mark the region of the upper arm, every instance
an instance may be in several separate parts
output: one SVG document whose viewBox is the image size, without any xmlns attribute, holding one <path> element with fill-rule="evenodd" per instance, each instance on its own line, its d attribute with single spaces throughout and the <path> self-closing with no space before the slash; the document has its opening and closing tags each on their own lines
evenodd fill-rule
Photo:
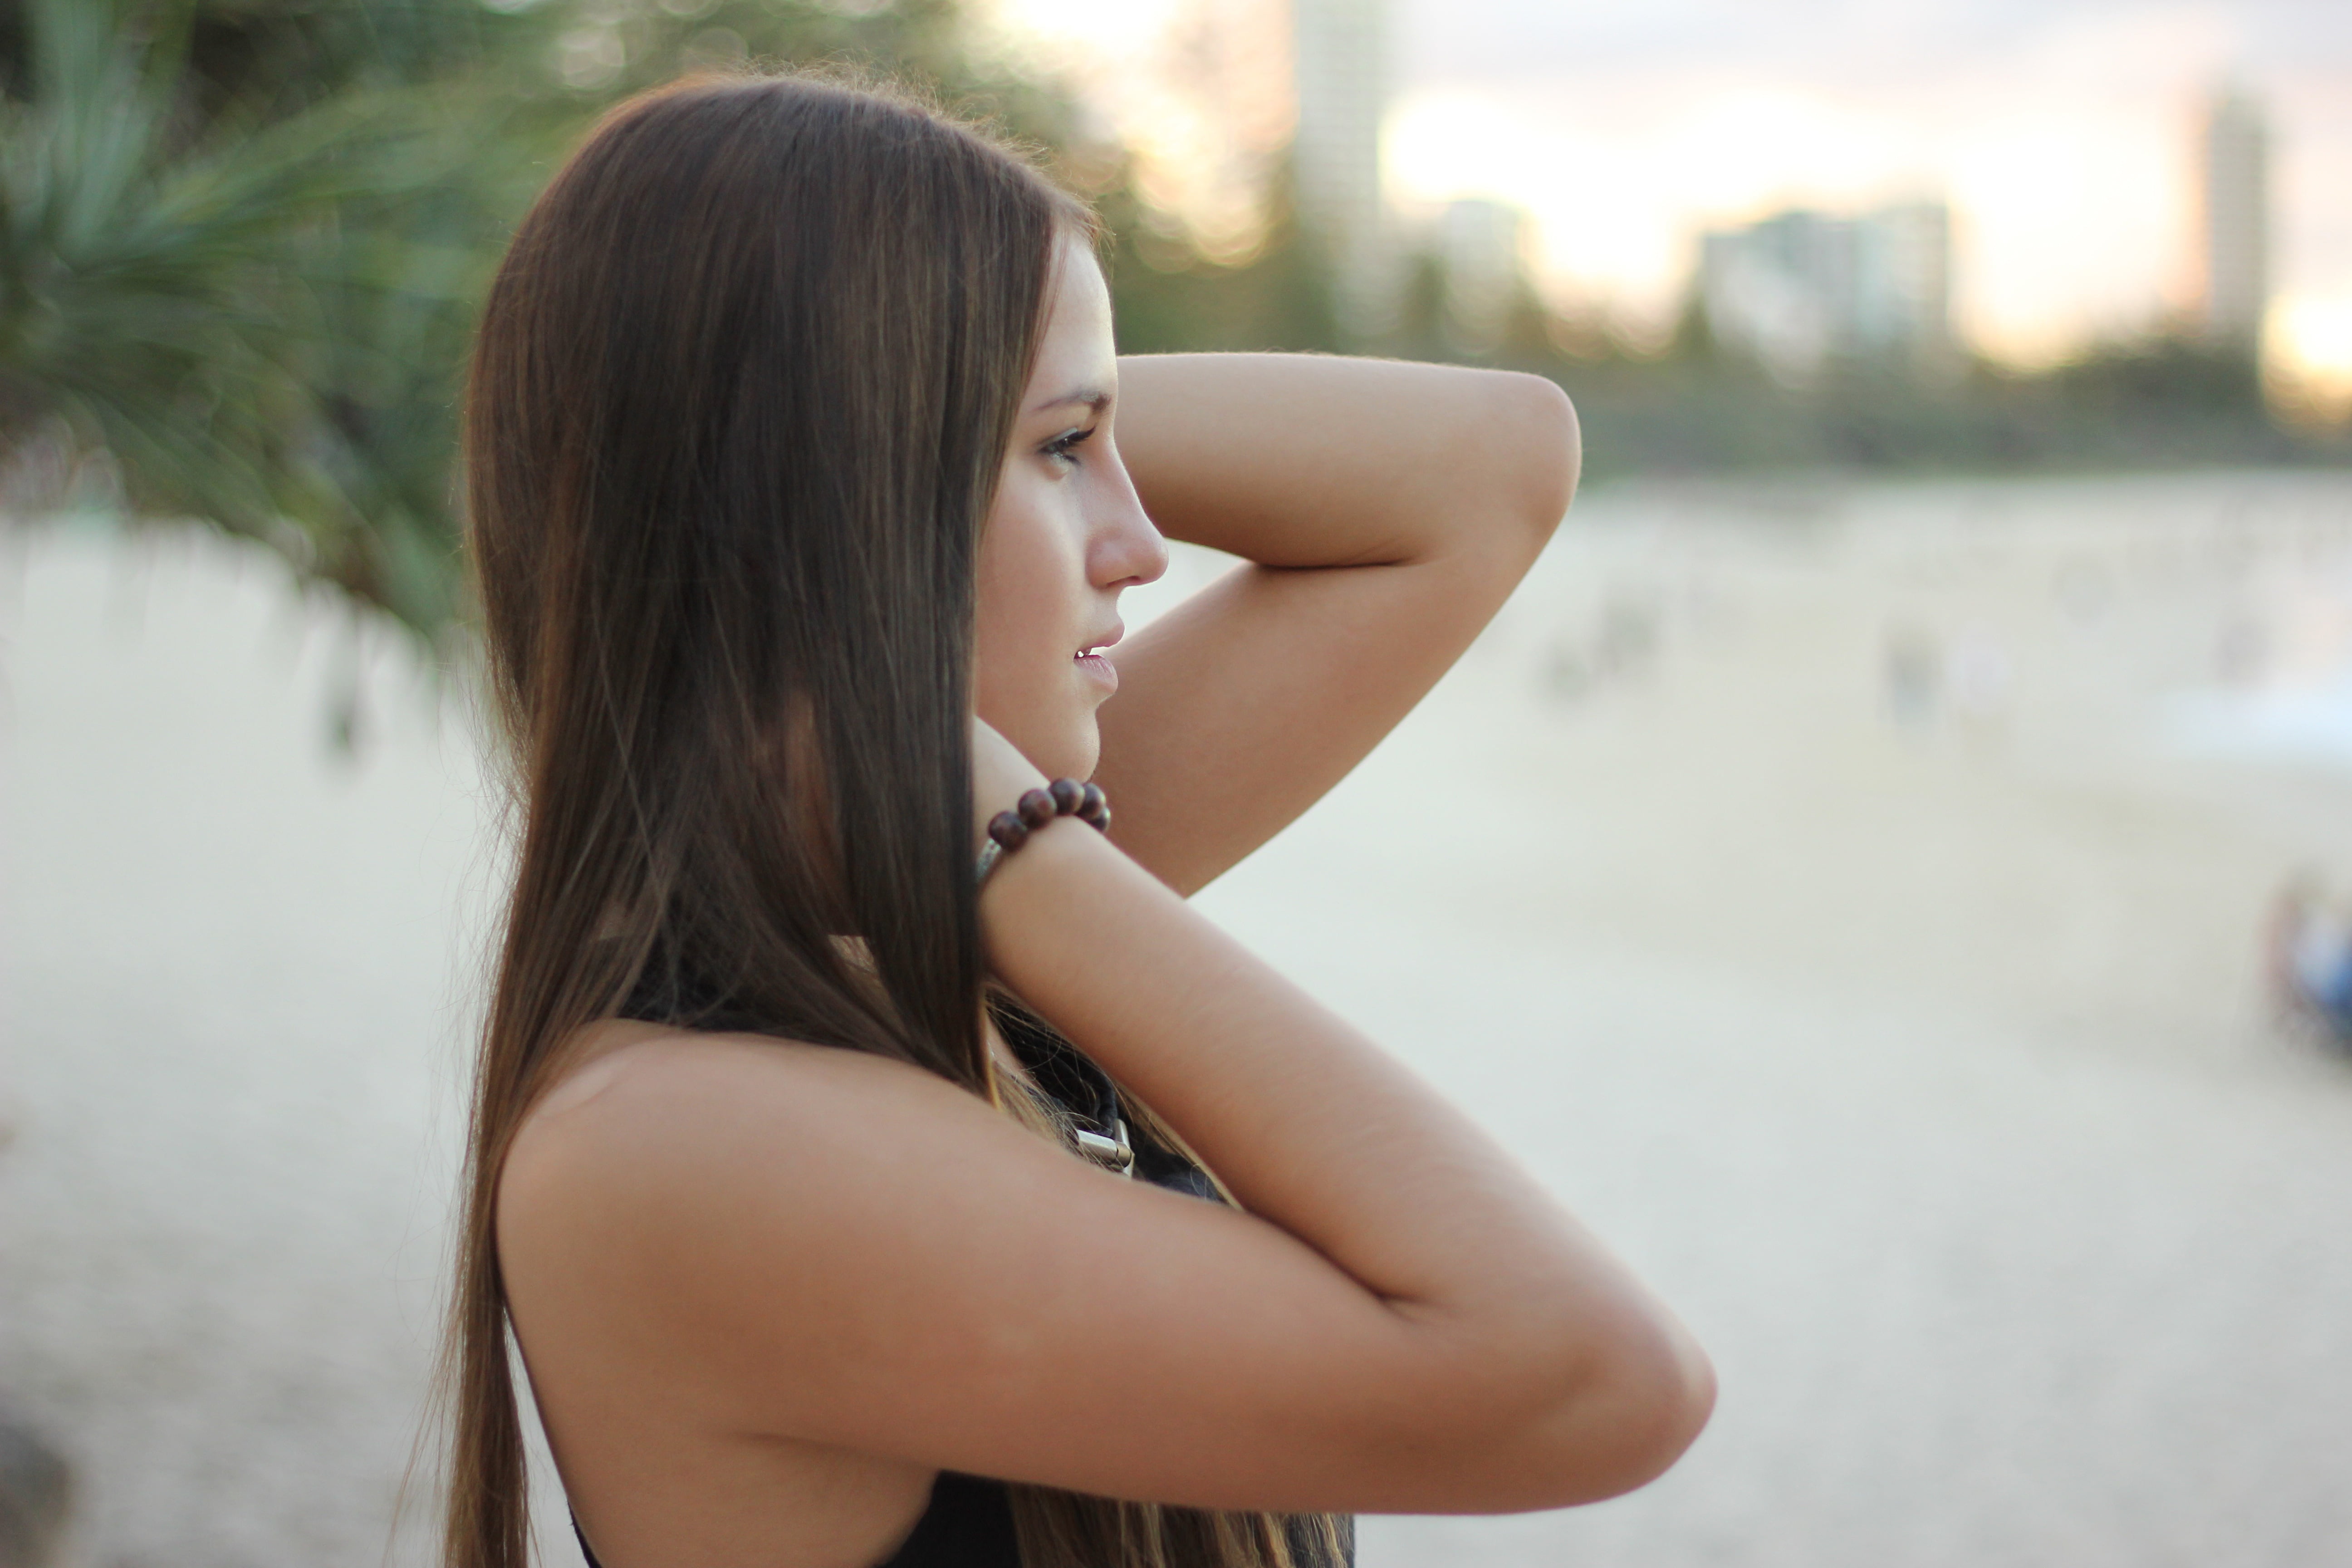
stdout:
<svg viewBox="0 0 2352 1568">
<path fill-rule="evenodd" d="M 1204 885 L 1297 816 L 1349 772 L 1453 664 L 1523 575 L 1569 504 L 1580 457 L 1573 411 L 1555 385 L 1533 377 L 1447 367 L 1284 356 L 1179 356 L 1123 362 L 1118 442 L 1147 510 L 1171 536 L 1244 554 L 1252 561 L 1112 650 L 1120 692 L 1102 709 L 1099 778 L 1118 806 L 1116 836 L 1129 853 L 1181 892 Z"/>
<path fill-rule="evenodd" d="M 647 1378 L 722 1429 L 783 1436 L 1087 1492 L 1219 1508 L 1442 1510 L 1544 1506 L 1622 1488 L 1622 1432 L 1596 1447 L 1591 1474 L 1559 1474 L 1559 1445 L 1525 1444 L 1528 1425 L 1551 1417 L 1449 1346 L 1441 1326 L 1413 1323 L 1285 1231 L 1246 1214 L 1113 1177 L 1060 1152 L 969 1094 L 917 1070 L 862 1054 L 762 1043 L 658 1047 L 590 1102 L 535 1121 L 518 1142 L 501 1184 L 500 1255 L 510 1300 L 542 1398 L 633 1409 Z M 1584 1418 L 1607 1431 L 1605 1378 Z M 1563 1354 L 1585 1336 L 1563 1322 Z"/>
</svg>

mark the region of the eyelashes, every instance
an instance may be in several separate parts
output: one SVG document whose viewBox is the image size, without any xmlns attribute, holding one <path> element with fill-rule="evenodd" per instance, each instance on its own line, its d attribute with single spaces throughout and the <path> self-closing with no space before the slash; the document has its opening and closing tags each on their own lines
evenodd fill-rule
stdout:
<svg viewBox="0 0 2352 1568">
<path fill-rule="evenodd" d="M 1048 458 L 1061 464 L 1075 466 L 1077 460 L 1076 448 L 1093 437 L 1100 426 L 1087 426 L 1065 432 L 1046 443 L 1041 450 Z"/>
</svg>

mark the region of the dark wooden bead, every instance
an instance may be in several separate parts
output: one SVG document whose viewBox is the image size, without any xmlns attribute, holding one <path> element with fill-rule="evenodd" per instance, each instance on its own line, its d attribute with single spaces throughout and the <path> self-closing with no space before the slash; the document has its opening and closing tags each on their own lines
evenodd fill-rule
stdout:
<svg viewBox="0 0 2352 1568">
<path fill-rule="evenodd" d="M 1057 778 L 1048 785 L 1048 791 L 1058 815 L 1068 816 L 1077 812 L 1083 801 L 1083 789 L 1077 782 L 1067 778 Z"/>
<path fill-rule="evenodd" d="M 1024 793 L 1017 802 L 1016 808 L 1020 819 L 1031 829 L 1040 828 L 1052 821 L 1057 814 L 1052 798 L 1045 791 L 1034 789 Z"/>
<path fill-rule="evenodd" d="M 999 813 L 989 821 L 987 832 L 990 837 L 1007 852 L 1019 849 L 1029 837 L 1030 829 L 1018 816 L 1010 811 Z"/>
<path fill-rule="evenodd" d="M 1107 797 L 1098 785 L 1089 782 L 1084 785 L 1076 814 L 1085 821 L 1099 829 L 1108 829 L 1109 812 Z"/>
</svg>

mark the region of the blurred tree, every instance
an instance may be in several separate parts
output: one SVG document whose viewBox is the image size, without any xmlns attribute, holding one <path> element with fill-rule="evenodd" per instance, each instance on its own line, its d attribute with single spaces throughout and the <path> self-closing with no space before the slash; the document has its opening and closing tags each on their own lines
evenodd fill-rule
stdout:
<svg viewBox="0 0 2352 1568">
<path fill-rule="evenodd" d="M 2168 408 L 2242 415 L 2259 421 L 2264 417 L 2264 400 L 2259 359 L 2240 348 L 2211 346 L 2185 332 L 2168 332 L 2140 340 L 2100 345 L 2054 370 L 2053 384 L 2068 395 L 2123 415 L 2145 408 Z"/>
<path fill-rule="evenodd" d="M 614 99 L 693 68 L 824 60 L 861 65 L 933 90 L 945 101 L 1045 146 L 1068 145 L 1074 121 L 1065 97 L 974 57 L 954 0 L 814 4 L 801 0 L 0 0 L 0 443 L 17 462 L 42 450 L 110 466 L 133 516 L 204 521 L 278 550 L 304 581 L 326 584 L 431 638 L 458 619 L 462 588 L 453 480 L 456 402 L 475 309 L 510 225 L 568 143 Z"/>
<path fill-rule="evenodd" d="M 399 580 L 406 521 L 392 524 L 401 539 L 373 549 L 354 527 L 359 493 L 401 489 L 383 455 L 360 447 L 333 416 L 338 388 L 320 372 L 341 369 L 317 329 L 337 293 L 369 289 L 372 247 L 337 244 L 339 213 L 355 216 L 437 172 L 415 105 L 357 89 L 269 120 L 226 106 L 201 120 L 183 79 L 191 34 L 184 13 L 135 43 L 107 3 L 33 0 L 15 20 L 21 50 L 10 71 L 24 94 L 5 104 L 0 156 L 0 438 L 17 444 L 36 431 L 110 457 L 129 501 L 144 512 L 196 516 L 274 543 L 301 566 L 419 622 L 436 614 L 435 595 Z"/>
<path fill-rule="evenodd" d="M 1203 257 L 1173 217 L 1151 211 L 1121 172 L 1097 201 L 1109 237 L 1104 257 L 1113 296 L 1118 342 L 1123 353 L 1283 351 L 1336 352 L 1341 345 L 1327 262 L 1294 220 L 1286 180 L 1275 182 L 1264 240 L 1254 254 L 1232 263 Z"/>
</svg>

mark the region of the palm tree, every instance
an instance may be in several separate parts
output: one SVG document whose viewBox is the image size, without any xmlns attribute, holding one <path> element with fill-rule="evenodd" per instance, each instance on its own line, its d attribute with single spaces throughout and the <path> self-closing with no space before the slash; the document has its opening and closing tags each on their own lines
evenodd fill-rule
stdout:
<svg viewBox="0 0 2352 1568">
<path fill-rule="evenodd" d="M 446 401 L 446 353 L 434 364 L 436 339 L 454 335 L 471 278 L 451 259 L 436 268 L 394 221 L 401 206 L 428 204 L 458 162 L 446 119 L 435 120 L 427 90 L 354 84 L 268 119 L 247 100 L 201 106 L 188 62 L 193 15 L 184 11 L 137 41 L 110 5 L 88 0 L 31 0 L 24 15 L 26 97 L 0 105 L 0 443 L 41 433 L 111 458 L 130 507 L 145 517 L 196 519 L 278 549 L 304 576 L 333 584 L 421 631 L 442 625 L 453 611 L 445 442 L 419 428 L 415 414 Z"/>
<path fill-rule="evenodd" d="M 463 618 L 452 478 L 455 400 L 474 310 L 508 226 L 563 144 L 609 100 L 698 62 L 859 58 L 932 83 L 1044 142 L 1066 140 L 1066 101 L 1050 90 L 971 65 L 955 0 L 820 5 L 810 0 L 676 0 L 635 7 L 554 0 L 0 0 L 0 454 L 40 441 L 110 462 L 132 515 L 207 524 L 277 550 L 302 581 L 328 585 L 431 640 Z"/>
</svg>

